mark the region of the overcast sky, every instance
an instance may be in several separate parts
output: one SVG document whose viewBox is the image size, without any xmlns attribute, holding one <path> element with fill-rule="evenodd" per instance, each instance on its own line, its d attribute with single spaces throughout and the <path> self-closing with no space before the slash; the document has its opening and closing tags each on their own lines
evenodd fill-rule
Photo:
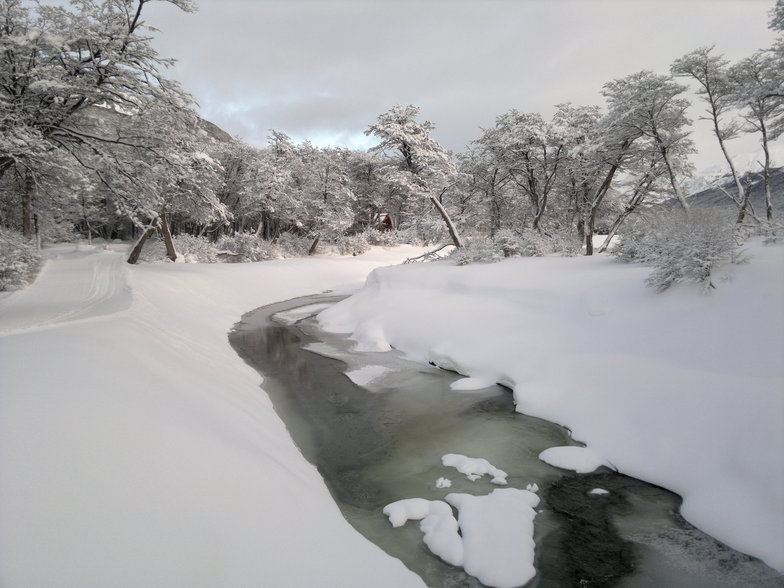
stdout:
<svg viewBox="0 0 784 588">
<path fill-rule="evenodd" d="M 447 148 L 459 151 L 511 107 L 549 117 L 558 103 L 603 104 L 600 89 L 605 82 L 645 69 L 666 73 L 672 61 L 700 45 L 713 44 L 732 61 L 772 44 L 773 35 L 767 28 L 768 14 L 775 0 L 198 0 L 199 11 L 188 15 L 165 3 L 148 4 L 147 22 L 160 30 L 155 43 L 161 55 L 179 60 L 168 76 L 178 80 L 200 102 L 202 116 L 253 145 L 264 145 L 269 128 L 283 131 L 298 141 L 307 139 L 315 144 L 365 148 L 373 142 L 362 134 L 378 115 L 397 103 L 419 105 L 424 118 L 436 123 L 435 137 Z M 694 135 L 701 152 L 693 158 L 698 170 L 721 162 L 707 127 L 697 122 Z M 739 154 L 752 150 L 757 140 L 750 138 L 730 145 Z"/>
</svg>

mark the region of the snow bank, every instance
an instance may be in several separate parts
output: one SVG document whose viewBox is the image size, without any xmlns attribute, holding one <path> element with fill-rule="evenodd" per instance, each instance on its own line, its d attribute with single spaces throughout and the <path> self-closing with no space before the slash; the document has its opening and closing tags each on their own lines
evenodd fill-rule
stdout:
<svg viewBox="0 0 784 588">
<path fill-rule="evenodd" d="M 436 264 L 402 266 L 374 271 L 360 292 L 319 315 L 323 327 L 350 335 L 360 343 L 379 349 L 393 347 L 422 362 L 432 361 L 467 376 L 504 382 L 513 387 L 517 410 L 568 425 L 579 439 L 623 472 L 667 487 L 684 496 L 683 515 L 693 523 L 728 544 L 784 571 L 784 393 L 784 248 L 751 243 L 745 248 L 751 263 L 736 267 L 734 278 L 706 296 L 685 285 L 659 295 L 643 285 L 648 268 L 617 263 L 601 255 L 588 258 L 527 258 L 490 265 L 455 266 Z"/>
<path fill-rule="evenodd" d="M 414 249 L 377 250 L 359 257 L 300 259 L 250 264 L 159 264 L 131 267 L 124 263 L 122 249 L 70 248 L 53 249 L 38 280 L 31 287 L 0 299 L 0 383 L 0 583 L 4 588 L 161 586 L 191 588 L 225 586 L 422 586 L 420 579 L 355 531 L 343 518 L 315 468 L 303 459 L 259 385 L 260 377 L 237 356 L 228 344 L 227 333 L 244 312 L 268 303 L 328 289 L 343 290 L 357 286 L 372 268 L 416 255 Z"/>
<path fill-rule="evenodd" d="M 587 447 L 569 446 L 560 446 L 546 449 L 540 453 L 539 458 L 544 462 L 559 468 L 570 470 L 579 473 L 589 473 L 594 471 L 599 467 L 603 465 L 607 465 L 596 453 Z"/>
</svg>

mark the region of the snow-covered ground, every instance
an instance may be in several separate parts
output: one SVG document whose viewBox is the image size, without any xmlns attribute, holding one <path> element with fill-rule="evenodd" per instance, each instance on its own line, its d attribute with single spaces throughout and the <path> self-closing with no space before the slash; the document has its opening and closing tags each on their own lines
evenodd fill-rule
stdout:
<svg viewBox="0 0 784 588">
<path fill-rule="evenodd" d="M 48 260 L 36 282 L 27 289 L 0 297 L 0 585 L 4 588 L 57 587 L 92 587 L 389 586 L 421 586 L 420 579 L 348 526 L 315 469 L 303 459 L 259 386 L 260 378 L 229 346 L 226 334 L 243 313 L 267 303 L 330 289 L 357 288 L 371 269 L 420 254 L 418 249 L 375 250 L 361 257 L 304 259 L 233 265 L 156 264 L 131 267 L 123 262 L 124 247 L 94 248 L 69 245 L 47 250 Z"/>
<path fill-rule="evenodd" d="M 394 347 L 422 362 L 431 361 L 482 382 L 502 382 L 513 388 L 518 410 L 566 425 L 590 448 L 590 462 L 611 464 L 623 472 L 667 487 L 684 496 L 683 513 L 689 521 L 735 548 L 758 557 L 784 571 L 784 328 L 784 247 L 751 242 L 746 248 L 750 263 L 734 267 L 732 278 L 707 295 L 687 285 L 659 294 L 643 285 L 648 269 L 639 265 L 621 265 L 608 258 L 529 258 L 482 266 L 421 265 L 386 268 L 373 272 L 360 293 L 319 314 L 326 330 L 353 334 L 359 349 L 381 351 Z M 583 470 L 585 454 L 578 456 L 555 455 L 556 461 L 579 461 Z"/>
</svg>

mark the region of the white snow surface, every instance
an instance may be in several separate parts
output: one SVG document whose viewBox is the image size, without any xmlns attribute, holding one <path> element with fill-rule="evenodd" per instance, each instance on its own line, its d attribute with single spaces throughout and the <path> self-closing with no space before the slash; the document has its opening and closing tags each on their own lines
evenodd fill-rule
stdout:
<svg viewBox="0 0 784 588">
<path fill-rule="evenodd" d="M 450 479 L 443 477 L 439 477 L 436 481 L 436 488 L 440 489 L 444 488 L 448 488 L 452 486 L 452 483 Z"/>
<path fill-rule="evenodd" d="M 535 546 L 533 538 L 535 509 L 539 502 L 539 496 L 527 490 L 507 488 L 494 490 L 490 494 L 482 496 L 454 493 L 448 494 L 444 500 L 458 509 L 458 520 L 464 547 L 464 568 L 467 573 L 476 577 L 485 585 L 497 588 L 513 588 L 527 583 L 535 574 L 534 562 Z"/>
<path fill-rule="evenodd" d="M 472 481 L 480 478 L 485 475 L 492 476 L 492 484 L 507 485 L 507 473 L 494 466 L 484 458 L 472 458 L 459 454 L 447 454 L 442 457 L 442 465 L 449 467 L 453 467 Z"/>
<path fill-rule="evenodd" d="M 684 496 L 683 516 L 709 534 L 784 571 L 784 304 L 784 247 L 750 242 L 744 247 L 750 263 L 734 267 L 732 281 L 723 281 L 708 296 L 687 284 L 660 294 L 643 285 L 650 268 L 620 264 L 605 256 L 570 258 L 525 258 L 488 265 L 455 266 L 441 263 L 393 267 L 373 271 L 362 291 L 318 315 L 324 328 L 350 334 L 361 344 L 369 333 L 369 346 L 379 349 L 392 346 L 418 361 L 431 361 L 470 377 L 487 378 L 512 386 L 518 411 L 565 424 L 579 440 L 623 472 L 664 486 Z"/>
<path fill-rule="evenodd" d="M 421 520 L 420 527 L 423 534 L 423 540 L 432 553 L 451 565 L 462 566 L 464 555 L 463 541 L 458 531 L 458 523 L 453 514 L 450 506 L 446 502 L 438 500 L 428 500 L 420 498 L 411 498 L 397 501 L 386 505 L 383 509 L 383 513 L 387 515 L 393 527 L 399 527 L 403 525 L 409 520 Z"/>
<path fill-rule="evenodd" d="M 603 465 L 607 465 L 594 451 L 587 447 L 569 446 L 558 446 L 549 448 L 541 452 L 539 456 L 541 460 L 556 467 L 573 471 L 579 473 L 589 473 L 594 471 L 599 467 Z"/>
<path fill-rule="evenodd" d="M 0 298 L 0 584 L 5 588 L 112 587 L 367 586 L 422 586 L 419 578 L 355 531 L 343 518 L 315 468 L 304 460 L 259 385 L 261 377 L 238 357 L 227 342 L 227 333 L 243 313 L 265 304 L 315 292 L 358 287 L 371 269 L 419 254 L 415 248 L 376 249 L 360 257 L 299 259 L 249 264 L 157 264 L 129 266 L 124 262 L 125 247 L 76 247 L 69 245 L 46 250 L 48 260 L 34 285 Z"/>
</svg>

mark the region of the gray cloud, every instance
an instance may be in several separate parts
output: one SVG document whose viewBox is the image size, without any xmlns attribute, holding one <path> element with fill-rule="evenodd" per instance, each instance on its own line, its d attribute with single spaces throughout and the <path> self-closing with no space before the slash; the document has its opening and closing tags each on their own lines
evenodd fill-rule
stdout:
<svg viewBox="0 0 784 588">
<path fill-rule="evenodd" d="M 479 127 L 492 125 L 496 116 L 511 108 L 551 114 L 557 102 L 601 104 L 600 87 L 607 81 L 644 69 L 666 72 L 672 60 L 698 46 L 713 43 L 731 59 L 741 58 L 771 43 L 772 35 L 765 26 L 772 0 L 291 0 L 200 0 L 200 11 L 189 16 L 164 3 L 151 4 L 147 20 L 161 30 L 155 40 L 161 54 L 179 60 L 169 74 L 197 97 L 205 117 L 254 144 L 264 144 L 267 129 L 276 128 L 299 140 L 307 138 L 318 144 L 360 144 L 363 130 L 395 102 L 420 105 L 423 116 L 437 123 L 436 137 L 447 147 L 458 151 L 479 134 Z M 698 168 L 718 162 L 718 154 L 703 127 L 694 134 L 702 144 Z"/>
</svg>

